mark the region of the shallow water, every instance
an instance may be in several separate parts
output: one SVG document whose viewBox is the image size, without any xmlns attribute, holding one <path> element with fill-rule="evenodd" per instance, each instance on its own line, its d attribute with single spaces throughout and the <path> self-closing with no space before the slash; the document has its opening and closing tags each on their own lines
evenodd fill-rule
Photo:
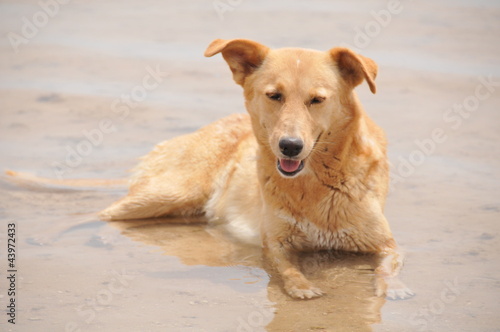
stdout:
<svg viewBox="0 0 500 332">
<path fill-rule="evenodd" d="M 320 253 L 302 256 L 303 271 L 328 294 L 312 301 L 295 301 L 285 296 L 278 281 L 263 263 L 259 249 L 233 243 L 219 228 L 164 219 L 121 223 L 102 223 L 94 214 L 125 194 L 123 189 L 96 190 L 38 186 L 0 178 L 0 243 L 6 243 L 8 223 L 16 223 L 17 242 L 16 325 L 7 323 L 8 315 L 0 315 L 0 330 L 13 331 L 489 331 L 500 331 L 498 298 L 500 294 L 500 189 L 499 107 L 500 103 L 500 7 L 496 1 L 401 1 L 402 9 L 367 45 L 355 45 L 357 29 L 364 29 L 374 18 L 372 12 L 388 9 L 385 1 L 285 2 L 243 1 L 219 17 L 211 2 L 137 1 L 72 1 L 61 7 L 16 54 L 7 37 L 0 40 L 0 167 L 49 177 L 78 178 L 122 178 L 158 142 L 193 130 L 233 112 L 244 112 L 241 89 L 234 84 L 222 58 L 203 59 L 203 50 L 213 38 L 247 37 L 275 47 L 296 46 L 326 50 L 336 45 L 351 45 L 380 64 L 376 96 L 363 84 L 357 90 L 366 110 L 387 132 L 394 181 L 385 209 L 395 237 L 407 256 L 401 278 L 417 295 L 407 301 L 392 301 L 374 297 L 373 257 L 340 253 Z M 30 21 L 41 9 L 37 1 L 3 1 L 0 5 L 1 36 L 22 31 L 24 16 Z M 162 74 L 158 86 L 130 104 L 127 112 L 113 106 L 141 87 L 144 77 L 157 68 Z M 0 304 L 4 311 L 9 300 L 5 278 L 0 278 Z M 0 245 L 0 277 L 7 273 L 6 248 Z M 432 139 L 434 131 L 442 129 L 439 142 Z M 479 88 L 483 94 L 480 101 L 476 96 Z M 463 110 L 451 112 L 455 104 Z"/>
</svg>

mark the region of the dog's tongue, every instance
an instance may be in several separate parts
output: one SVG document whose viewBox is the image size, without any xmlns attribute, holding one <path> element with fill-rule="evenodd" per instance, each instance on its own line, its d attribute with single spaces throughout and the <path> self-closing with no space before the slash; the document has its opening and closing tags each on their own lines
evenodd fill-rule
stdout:
<svg viewBox="0 0 500 332">
<path fill-rule="evenodd" d="M 280 165 L 282 169 L 286 172 L 290 173 L 294 172 L 299 168 L 301 161 L 299 160 L 281 159 L 280 160 Z"/>
</svg>

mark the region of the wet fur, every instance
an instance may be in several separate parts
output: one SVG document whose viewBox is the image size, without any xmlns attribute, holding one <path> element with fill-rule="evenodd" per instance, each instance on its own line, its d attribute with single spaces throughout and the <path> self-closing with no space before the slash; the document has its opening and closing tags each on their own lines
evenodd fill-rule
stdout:
<svg viewBox="0 0 500 332">
<path fill-rule="evenodd" d="M 389 173 L 384 133 L 365 113 L 353 89 L 363 81 L 367 82 L 372 92 L 376 92 L 375 79 L 378 68 L 373 61 L 344 48 L 334 48 L 326 52 L 293 48 L 273 50 L 252 40 L 215 40 L 204 54 L 209 57 L 221 52 L 232 72 L 234 80 L 243 87 L 248 115 L 232 115 L 209 125 L 191 134 L 178 137 L 160 144 L 142 160 L 131 180 L 128 195 L 100 213 L 101 218 L 107 220 L 121 220 L 168 216 L 205 214 L 211 221 L 224 224 L 230 232 L 243 241 L 262 245 L 266 256 L 282 277 L 285 291 L 294 298 L 311 298 L 322 295 L 322 291 L 312 285 L 298 268 L 296 252 L 330 249 L 379 254 L 382 262 L 376 272 L 387 281 L 393 280 L 401 265 L 396 246 L 383 210 L 388 189 Z M 301 137 L 305 146 L 298 158 L 304 161 L 305 168 L 295 177 L 285 177 L 277 171 L 277 160 L 283 157 L 277 144 L 283 136 Z M 269 97 L 276 92 L 282 94 L 282 100 L 274 100 Z M 406 290 L 398 294 L 404 297 Z M 319 97 L 320 103 L 312 102 Z"/>
</svg>

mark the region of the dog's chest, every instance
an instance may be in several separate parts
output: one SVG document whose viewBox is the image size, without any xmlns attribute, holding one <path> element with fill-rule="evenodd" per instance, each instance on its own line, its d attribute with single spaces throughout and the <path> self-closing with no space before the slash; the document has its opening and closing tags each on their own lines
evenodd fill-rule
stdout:
<svg viewBox="0 0 500 332">
<path fill-rule="evenodd" d="M 280 215 L 291 227 L 292 232 L 290 238 L 291 244 L 299 249 L 308 250 L 339 250 L 358 251 L 358 246 L 353 238 L 354 230 L 347 228 L 343 228 L 335 230 L 322 229 L 312 222 L 306 219 L 297 220 L 294 218 L 287 216 Z"/>
</svg>

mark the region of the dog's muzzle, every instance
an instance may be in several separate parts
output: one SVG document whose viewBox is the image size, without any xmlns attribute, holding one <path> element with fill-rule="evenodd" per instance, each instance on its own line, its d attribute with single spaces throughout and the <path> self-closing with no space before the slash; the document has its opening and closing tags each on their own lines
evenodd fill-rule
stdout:
<svg viewBox="0 0 500 332">
<path fill-rule="evenodd" d="M 302 139 L 293 137 L 285 137 L 279 140 L 279 145 L 280 151 L 286 158 L 279 158 L 277 163 L 277 167 L 280 172 L 285 176 L 291 177 L 299 173 L 304 167 L 304 161 L 302 160 L 294 159 L 303 151 L 304 143 Z"/>
</svg>

